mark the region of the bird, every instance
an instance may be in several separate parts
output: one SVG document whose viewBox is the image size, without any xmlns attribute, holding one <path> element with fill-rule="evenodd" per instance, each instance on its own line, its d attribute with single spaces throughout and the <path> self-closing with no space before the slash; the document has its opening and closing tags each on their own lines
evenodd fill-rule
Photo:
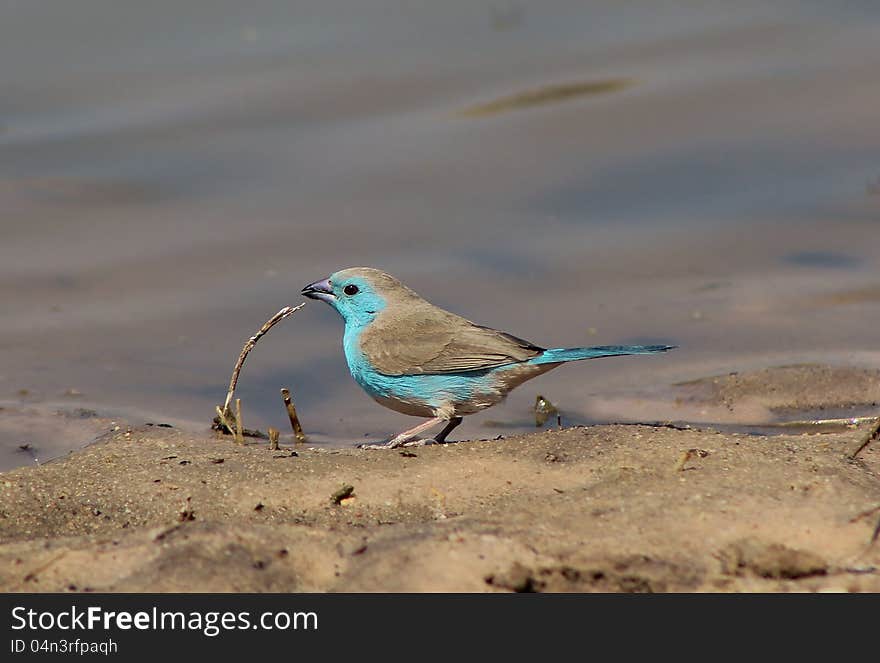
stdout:
<svg viewBox="0 0 880 663">
<path fill-rule="evenodd" d="M 394 436 L 384 444 L 362 445 L 371 448 L 393 448 L 418 444 L 442 443 L 463 418 L 499 403 L 516 387 L 567 362 L 614 356 L 653 354 L 675 349 L 673 345 L 621 345 L 547 349 L 506 332 L 480 325 L 430 303 L 390 274 L 372 267 L 354 267 L 337 271 L 325 279 L 311 283 L 302 289 L 302 296 L 328 303 L 344 319 L 343 349 L 351 375 L 369 396 L 382 405 L 400 413 L 425 418 L 424 422 Z M 443 429 L 431 440 L 422 440 L 419 435 L 443 423 Z"/>
</svg>

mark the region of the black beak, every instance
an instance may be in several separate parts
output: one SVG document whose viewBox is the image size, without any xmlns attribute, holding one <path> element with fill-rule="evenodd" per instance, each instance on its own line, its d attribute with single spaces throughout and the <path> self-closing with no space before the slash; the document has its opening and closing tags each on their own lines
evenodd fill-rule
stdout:
<svg viewBox="0 0 880 663">
<path fill-rule="evenodd" d="M 324 301 L 329 303 L 336 299 L 333 293 L 332 287 L 328 278 L 320 281 L 317 281 L 306 286 L 302 289 L 301 294 L 312 299 Z"/>
</svg>

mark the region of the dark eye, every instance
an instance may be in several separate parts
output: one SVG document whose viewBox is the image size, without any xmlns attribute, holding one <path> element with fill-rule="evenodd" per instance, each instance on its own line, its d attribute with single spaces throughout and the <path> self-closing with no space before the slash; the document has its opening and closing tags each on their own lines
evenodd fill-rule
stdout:
<svg viewBox="0 0 880 663">
<path fill-rule="evenodd" d="M 352 296 L 358 293 L 360 288 L 353 284 L 349 284 L 344 287 L 343 291 L 347 295 Z"/>
</svg>

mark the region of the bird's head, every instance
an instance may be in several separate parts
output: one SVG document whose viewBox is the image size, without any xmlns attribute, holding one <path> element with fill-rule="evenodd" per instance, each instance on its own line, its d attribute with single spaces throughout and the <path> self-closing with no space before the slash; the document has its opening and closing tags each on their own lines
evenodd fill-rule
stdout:
<svg viewBox="0 0 880 663">
<path fill-rule="evenodd" d="M 360 326 L 368 324 L 377 314 L 391 303 L 415 294 L 389 274 L 377 269 L 365 267 L 357 267 L 339 270 L 326 279 L 312 283 L 303 288 L 302 294 L 307 297 L 328 303 L 342 316 L 346 323 Z"/>
</svg>

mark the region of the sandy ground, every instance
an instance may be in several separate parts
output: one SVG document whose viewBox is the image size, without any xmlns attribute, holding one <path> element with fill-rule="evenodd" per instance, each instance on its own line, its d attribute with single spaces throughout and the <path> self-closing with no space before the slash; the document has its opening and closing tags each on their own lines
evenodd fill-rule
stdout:
<svg viewBox="0 0 880 663">
<path fill-rule="evenodd" d="M 230 439 L 154 426 L 118 429 L 95 444 L 56 461 L 0 474 L 0 588 L 4 591 L 468 591 L 766 591 L 880 591 L 880 542 L 870 544 L 880 513 L 880 441 L 874 440 L 853 459 L 851 454 L 873 435 L 874 422 L 765 435 L 654 425 L 611 425 L 544 431 L 524 436 L 390 451 L 292 449 L 270 452 L 263 442 L 237 447 Z M 880 397 L 880 373 L 860 369 L 800 366 L 718 377 L 680 387 L 683 398 L 729 409 L 763 405 L 773 411 L 869 409 Z"/>
</svg>

